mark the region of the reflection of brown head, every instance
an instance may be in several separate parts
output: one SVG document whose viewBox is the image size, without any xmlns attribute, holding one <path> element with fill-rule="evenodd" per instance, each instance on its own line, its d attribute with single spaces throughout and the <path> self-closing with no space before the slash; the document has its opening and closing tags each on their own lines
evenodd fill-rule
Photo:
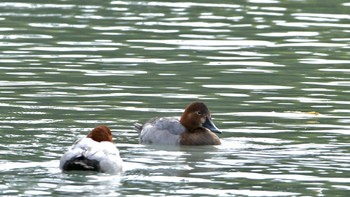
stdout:
<svg viewBox="0 0 350 197">
<path fill-rule="evenodd" d="M 95 141 L 99 142 L 104 141 L 108 141 L 112 142 L 112 135 L 110 130 L 107 126 L 101 125 L 96 127 L 86 136 L 89 138 L 93 139 Z"/>
</svg>

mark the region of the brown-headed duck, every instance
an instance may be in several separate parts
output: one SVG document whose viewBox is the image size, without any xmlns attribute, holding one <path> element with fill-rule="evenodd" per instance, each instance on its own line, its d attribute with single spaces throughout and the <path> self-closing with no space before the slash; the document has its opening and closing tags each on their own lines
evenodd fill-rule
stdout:
<svg viewBox="0 0 350 197">
<path fill-rule="evenodd" d="M 119 151 L 115 145 L 112 140 L 112 134 L 109 128 L 102 125 L 95 128 L 85 137 L 79 140 L 61 157 L 59 166 L 61 170 L 66 171 L 94 171 L 112 174 L 118 173 L 122 171 L 122 164 L 123 162 L 119 155 Z"/>
<path fill-rule="evenodd" d="M 136 123 L 134 125 L 136 130 L 140 132 L 140 136 L 139 141 L 142 144 L 152 144 L 175 145 L 220 145 L 221 143 L 219 137 L 214 133 L 222 133 L 215 125 L 212 121 L 210 112 L 206 105 L 202 102 L 193 102 L 187 106 L 180 119 L 175 118 L 171 117 L 166 117 L 154 118 L 148 121 L 144 124 Z"/>
</svg>

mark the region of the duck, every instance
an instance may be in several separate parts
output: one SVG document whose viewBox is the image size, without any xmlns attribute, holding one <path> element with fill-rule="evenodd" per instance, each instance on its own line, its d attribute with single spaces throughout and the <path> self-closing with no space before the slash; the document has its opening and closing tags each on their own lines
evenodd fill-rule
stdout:
<svg viewBox="0 0 350 197">
<path fill-rule="evenodd" d="M 100 125 L 96 127 L 85 137 L 76 141 L 73 145 L 67 152 L 63 154 L 60 160 L 59 168 L 63 171 L 93 171 L 111 174 L 115 174 L 122 171 L 122 164 L 123 162 L 119 154 L 119 151 L 113 142 L 111 130 L 108 127 L 103 125 Z"/>
<path fill-rule="evenodd" d="M 196 101 L 189 104 L 185 109 L 180 118 L 172 117 L 159 117 L 153 118 L 147 121 L 143 124 L 139 123 L 135 123 L 134 126 L 135 130 L 139 132 L 139 144 L 177 145 L 220 145 L 221 143 L 220 138 L 214 133 L 222 133 L 216 126 L 213 122 L 211 118 L 211 114 L 208 108 L 204 103 L 199 101 Z"/>
</svg>

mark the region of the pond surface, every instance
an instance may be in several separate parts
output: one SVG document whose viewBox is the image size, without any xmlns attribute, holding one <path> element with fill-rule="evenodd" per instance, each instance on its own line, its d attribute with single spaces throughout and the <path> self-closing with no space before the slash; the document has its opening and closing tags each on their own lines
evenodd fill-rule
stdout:
<svg viewBox="0 0 350 197">
<path fill-rule="evenodd" d="M 172 1 L 122 1 L 17 0 L 1 2 L 0 7 L 0 170 L 0 194 L 11 196 L 97 196 L 342 196 L 346 196 L 350 190 L 350 64 L 350 2 L 343 0 L 322 1 L 310 0 L 229 0 L 176 2 Z M 154 116 L 180 116 L 186 105 L 195 100 L 204 101 L 210 108 L 215 124 L 224 132 L 220 136 L 223 145 L 212 147 L 164 147 L 138 145 L 138 132 L 133 130 L 133 122 L 143 122 Z M 118 176 L 95 173 L 62 173 L 58 168 L 59 158 L 74 142 L 99 124 L 107 125 L 112 129 L 116 144 L 125 163 L 124 172 Z"/>
</svg>

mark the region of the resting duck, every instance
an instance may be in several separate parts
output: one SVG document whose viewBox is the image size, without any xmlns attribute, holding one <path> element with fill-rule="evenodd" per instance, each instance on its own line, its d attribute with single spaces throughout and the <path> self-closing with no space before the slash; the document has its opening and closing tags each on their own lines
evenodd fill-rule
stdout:
<svg viewBox="0 0 350 197">
<path fill-rule="evenodd" d="M 140 132 L 139 141 L 142 144 L 152 144 L 175 145 L 220 145 L 221 143 L 219 137 L 214 133 L 221 133 L 212 121 L 210 112 L 205 104 L 201 102 L 194 102 L 187 106 L 180 119 L 175 118 L 171 117 L 166 117 L 154 118 L 146 122 L 145 124 L 135 123 L 134 126 L 137 131 Z"/>
<path fill-rule="evenodd" d="M 110 129 L 106 126 L 97 126 L 85 137 L 79 140 L 61 157 L 59 166 L 61 170 L 66 171 L 73 171 L 77 170 L 82 171 L 94 171 L 112 174 L 114 174 L 122 171 L 122 160 L 119 155 L 119 151 L 113 143 L 112 140 L 112 135 Z"/>
</svg>

